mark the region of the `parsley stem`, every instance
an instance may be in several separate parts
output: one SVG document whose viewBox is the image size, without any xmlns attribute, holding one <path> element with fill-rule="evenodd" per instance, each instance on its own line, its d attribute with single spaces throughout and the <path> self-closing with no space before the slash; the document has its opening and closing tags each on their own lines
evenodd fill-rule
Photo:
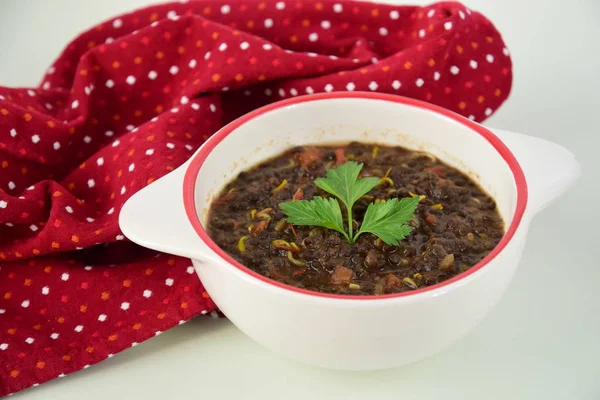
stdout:
<svg viewBox="0 0 600 400">
<path fill-rule="evenodd" d="M 353 242 L 346 232 L 343 232 L 343 234 L 347 241 L 352 244 Z"/>
<path fill-rule="evenodd" d="M 351 206 L 347 206 L 348 226 L 348 231 L 349 229 L 348 236 L 348 240 L 350 244 L 354 243 L 353 238 L 353 227 L 352 212 L 352 208 Z"/>
</svg>

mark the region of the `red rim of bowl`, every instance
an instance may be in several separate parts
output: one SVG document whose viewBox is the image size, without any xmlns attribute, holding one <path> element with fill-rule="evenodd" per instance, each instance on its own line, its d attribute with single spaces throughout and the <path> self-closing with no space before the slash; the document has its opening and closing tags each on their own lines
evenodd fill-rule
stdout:
<svg viewBox="0 0 600 400">
<path fill-rule="evenodd" d="M 224 260 L 245 273 L 269 285 L 273 285 L 282 289 L 306 295 L 335 299 L 366 300 L 376 300 L 412 296 L 437 289 L 446 286 L 470 276 L 484 267 L 500 253 L 512 238 L 520 223 L 525 210 L 528 196 L 526 180 L 520 165 L 512 153 L 501 140 L 490 131 L 480 125 L 444 108 L 414 99 L 393 95 L 379 93 L 357 92 L 350 93 L 344 92 L 335 92 L 302 96 L 280 101 L 257 109 L 233 121 L 218 131 L 194 157 L 185 174 L 183 186 L 183 193 L 184 205 L 187 216 L 195 231 L 206 244 L 212 250 Z M 488 141 L 502 157 L 509 167 L 514 177 L 517 191 L 517 202 L 515 211 L 512 221 L 505 234 L 497 246 L 481 261 L 466 271 L 450 279 L 434 285 L 411 291 L 385 295 L 342 295 L 323 293 L 299 288 L 270 279 L 250 269 L 231 257 L 212 240 L 201 224 L 195 205 L 195 188 L 198 173 L 204 162 L 212 150 L 226 137 L 240 126 L 257 117 L 275 110 L 302 103 L 314 101 L 345 98 L 356 99 L 367 99 L 387 101 L 424 109 L 448 118 L 465 126 Z"/>
</svg>

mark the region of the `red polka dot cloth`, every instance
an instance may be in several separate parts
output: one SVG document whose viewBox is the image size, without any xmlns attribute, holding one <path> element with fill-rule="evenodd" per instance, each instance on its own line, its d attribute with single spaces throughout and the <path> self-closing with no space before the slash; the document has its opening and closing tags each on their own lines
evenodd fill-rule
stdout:
<svg viewBox="0 0 600 400">
<path fill-rule="evenodd" d="M 179 2 L 145 8 L 99 24 L 77 37 L 50 67 L 38 88 L 0 88 L 0 396 L 83 369 L 200 314 L 215 312 L 215 306 L 197 278 L 189 260 L 147 250 L 126 241 L 116 220 L 126 198 L 186 161 L 207 138 L 226 123 L 252 109 L 280 99 L 320 92 L 343 91 L 379 91 L 407 96 L 435 103 L 480 122 L 493 113 L 508 96 L 512 81 L 510 56 L 499 33 L 485 17 L 456 2 L 439 3 L 426 7 L 377 5 L 370 3 L 315 0 L 241 1 L 206 0 L 195 2 Z"/>
</svg>

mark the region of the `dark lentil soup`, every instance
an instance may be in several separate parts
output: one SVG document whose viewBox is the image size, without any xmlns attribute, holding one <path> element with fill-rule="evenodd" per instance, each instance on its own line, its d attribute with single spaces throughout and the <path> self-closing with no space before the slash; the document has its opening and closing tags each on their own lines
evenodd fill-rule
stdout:
<svg viewBox="0 0 600 400">
<path fill-rule="evenodd" d="M 504 224 L 493 199 L 466 175 L 439 161 L 432 155 L 399 147 L 387 147 L 353 142 L 343 147 L 297 147 L 242 173 L 227 185 L 211 206 L 207 226 L 209 234 L 216 244 L 245 266 L 269 278 L 296 287 L 324 293 L 366 295 L 388 294 L 409 291 L 439 283 L 466 271 L 480 261 L 498 244 L 504 233 Z M 311 199 L 315 196 L 332 197 L 312 183 L 316 178 L 325 176 L 327 170 L 348 160 L 354 160 L 365 164 L 360 175 L 387 178 L 355 203 L 353 220 L 360 222 L 369 203 L 394 198 L 422 196 L 413 218 L 409 223 L 415 229 L 397 246 L 388 245 L 372 234 L 363 234 L 351 245 L 339 232 L 319 227 L 289 225 L 278 204 L 295 199 Z"/>
</svg>

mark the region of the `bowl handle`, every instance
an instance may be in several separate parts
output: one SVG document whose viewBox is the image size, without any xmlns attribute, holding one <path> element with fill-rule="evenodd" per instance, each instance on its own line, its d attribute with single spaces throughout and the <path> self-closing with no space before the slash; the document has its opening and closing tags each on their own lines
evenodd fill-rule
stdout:
<svg viewBox="0 0 600 400">
<path fill-rule="evenodd" d="M 183 203 L 183 180 L 190 161 L 187 161 L 177 169 L 157 180 L 136 193 L 126 201 L 119 215 L 119 224 L 122 231 L 127 238 L 141 246 L 167 253 L 204 261 L 214 261 L 216 256 L 200 238 L 193 228 L 187 217 Z"/>
<path fill-rule="evenodd" d="M 570 151 L 554 143 L 538 138 L 498 129 L 491 129 L 506 145 L 513 153 L 524 172 L 528 188 L 528 202 L 526 212 L 532 216 L 541 211 L 555 199 L 564 193 L 574 184 L 581 174 L 581 166 Z"/>
</svg>

